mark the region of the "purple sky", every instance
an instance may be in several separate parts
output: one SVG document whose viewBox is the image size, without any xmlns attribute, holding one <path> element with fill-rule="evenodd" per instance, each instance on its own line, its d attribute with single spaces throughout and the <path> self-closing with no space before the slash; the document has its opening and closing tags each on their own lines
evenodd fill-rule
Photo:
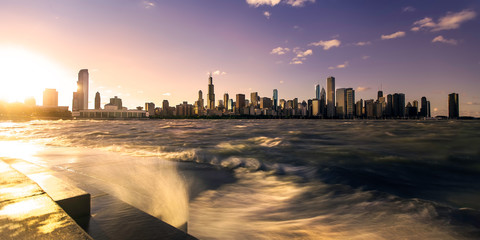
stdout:
<svg viewBox="0 0 480 240">
<path fill-rule="evenodd" d="M 480 116 L 480 2 L 476 0 L 400 0 L 396 1 L 374 0 L 154 0 L 147 1 L 123 0 L 1 0 L 0 5 L 0 52 L 21 50 L 40 56 L 53 64 L 52 70 L 27 81 L 37 88 L 37 103 L 41 104 L 41 94 L 44 88 L 58 88 L 60 105 L 70 105 L 78 71 L 83 67 L 90 70 L 90 107 L 93 107 L 93 98 L 96 91 L 101 93 L 103 102 L 116 95 L 122 98 L 125 106 L 132 108 L 151 101 L 160 106 L 163 99 L 169 99 L 171 106 L 186 100 L 192 104 L 196 99 L 198 90 L 207 91 L 207 72 L 214 72 L 214 79 L 216 99 L 221 99 L 226 91 L 232 97 L 238 93 L 258 92 L 260 96 L 272 97 L 272 89 L 278 89 L 280 98 L 306 100 L 314 97 L 314 85 L 318 83 L 325 87 L 327 76 L 336 76 L 336 87 L 351 87 L 356 89 L 356 100 L 376 98 L 376 92 L 381 86 L 385 94 L 400 92 L 405 93 L 407 103 L 425 96 L 431 101 L 432 115 L 446 115 L 447 93 L 459 92 L 461 115 Z M 9 76 L 3 76 L 0 93 L 21 92 L 18 86 L 9 84 Z M 22 65 L 24 71 L 36 63 Z M 9 62 L 7 55 L 3 54 L 3 62 Z"/>
</svg>

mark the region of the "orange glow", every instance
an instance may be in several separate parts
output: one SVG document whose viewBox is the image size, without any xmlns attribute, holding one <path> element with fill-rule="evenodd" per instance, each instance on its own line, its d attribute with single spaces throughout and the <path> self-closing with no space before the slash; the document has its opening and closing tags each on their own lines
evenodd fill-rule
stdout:
<svg viewBox="0 0 480 240">
<path fill-rule="evenodd" d="M 55 88 L 60 93 L 72 93 L 75 89 L 75 81 L 71 79 L 73 74 L 68 75 L 66 71 L 60 66 L 47 58 L 43 56 L 22 48 L 7 46 L 0 46 L 0 71 L 2 75 L 0 82 L 0 93 L 1 99 L 10 102 L 22 102 L 28 97 L 35 97 L 37 105 L 42 105 L 43 97 L 43 92 L 45 88 Z M 64 102 L 59 94 L 59 103 Z"/>
</svg>

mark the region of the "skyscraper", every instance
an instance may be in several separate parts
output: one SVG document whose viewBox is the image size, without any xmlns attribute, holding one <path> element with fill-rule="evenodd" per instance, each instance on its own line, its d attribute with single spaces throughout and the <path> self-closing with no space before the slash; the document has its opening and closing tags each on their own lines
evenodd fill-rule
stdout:
<svg viewBox="0 0 480 240">
<path fill-rule="evenodd" d="M 149 116 L 154 116 L 155 114 L 155 104 L 152 102 L 148 102 L 146 103 L 145 104 L 145 111 L 148 112 Z"/>
<path fill-rule="evenodd" d="M 240 109 L 245 107 L 245 95 L 243 94 L 237 94 L 236 97 L 236 109 L 239 110 L 240 110 Z"/>
<path fill-rule="evenodd" d="M 326 111 L 326 93 L 324 88 L 322 87 L 320 94 L 320 101 L 319 106 L 320 104 L 319 108 L 320 114 L 322 117 L 325 117 Z"/>
<path fill-rule="evenodd" d="M 95 97 L 95 109 L 101 109 L 101 102 L 100 93 L 98 92 L 96 92 Z"/>
<path fill-rule="evenodd" d="M 273 91 L 273 106 L 274 110 L 276 110 L 278 106 L 278 91 L 279 90 L 275 89 Z"/>
<path fill-rule="evenodd" d="M 88 69 L 83 69 L 79 71 L 78 75 L 77 88 L 77 92 L 74 92 L 73 97 L 72 110 L 75 111 L 81 110 L 88 109 L 88 96 L 89 80 L 89 76 Z"/>
<path fill-rule="evenodd" d="M 377 94 L 377 102 L 382 96 L 383 98 L 383 91 L 379 90 Z"/>
<path fill-rule="evenodd" d="M 340 89 L 336 89 L 336 112 L 336 116 L 339 118 L 344 118 L 346 115 L 346 89 L 344 88 L 338 88 Z"/>
<path fill-rule="evenodd" d="M 421 100 L 420 116 L 421 117 L 428 117 L 427 110 L 428 106 L 427 108 L 427 101 L 426 97 L 422 97 Z"/>
<path fill-rule="evenodd" d="M 348 88 L 345 90 L 346 100 L 346 117 L 348 118 L 352 118 L 354 117 L 355 109 L 355 90 L 352 89 L 352 88 Z"/>
<path fill-rule="evenodd" d="M 405 94 L 401 93 L 397 93 L 393 94 L 393 117 L 400 118 L 406 117 L 405 116 Z"/>
<path fill-rule="evenodd" d="M 200 90 L 199 89 L 198 96 L 198 100 L 197 100 L 195 108 L 196 108 L 196 114 L 199 115 L 203 115 L 204 111 L 204 107 L 203 92 Z"/>
<path fill-rule="evenodd" d="M 327 117 L 332 118 L 335 116 L 335 78 L 332 76 L 328 77 L 327 80 Z"/>
<path fill-rule="evenodd" d="M 320 86 L 318 83 L 315 87 L 315 99 L 318 99 L 319 101 L 320 97 Z"/>
<path fill-rule="evenodd" d="M 258 92 L 252 92 L 250 95 L 250 99 L 251 105 L 255 107 L 256 108 L 258 107 L 259 103 L 259 99 Z"/>
<path fill-rule="evenodd" d="M 227 93 L 225 93 L 223 98 L 225 107 L 225 111 L 230 110 L 231 108 L 229 98 L 229 94 Z"/>
<path fill-rule="evenodd" d="M 52 107 L 58 107 L 58 91 L 57 93 L 56 89 L 45 89 L 43 93 L 43 106 Z"/>
<path fill-rule="evenodd" d="M 459 97 L 457 93 L 452 93 L 448 95 L 448 100 L 449 118 L 451 119 L 455 119 L 459 117 Z"/>
<path fill-rule="evenodd" d="M 215 109 L 215 97 L 214 90 L 213 79 L 210 73 L 209 80 L 208 88 L 207 105 L 207 109 L 211 109 L 211 110 Z"/>
</svg>

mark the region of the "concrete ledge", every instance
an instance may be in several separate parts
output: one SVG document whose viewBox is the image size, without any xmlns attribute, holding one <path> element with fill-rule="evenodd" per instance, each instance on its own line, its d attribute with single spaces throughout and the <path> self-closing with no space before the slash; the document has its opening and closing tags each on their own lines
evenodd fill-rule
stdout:
<svg viewBox="0 0 480 240">
<path fill-rule="evenodd" d="M 91 207 L 91 198 L 90 194 L 74 186 L 67 184 L 62 180 L 52 175 L 51 174 L 50 170 L 25 162 L 26 161 L 11 160 L 10 165 L 18 171 L 24 174 L 39 185 L 59 206 L 63 208 L 66 213 L 71 217 L 75 219 L 88 216 L 90 215 Z"/>
<path fill-rule="evenodd" d="M 91 237 L 86 233 L 34 182 L 30 179 L 9 166 L 9 165 L 0 160 L 0 239 L 80 239 L 91 240 Z"/>
<path fill-rule="evenodd" d="M 72 186 L 53 176 L 47 173 L 38 173 L 36 174 L 28 174 L 27 176 L 38 184 L 59 206 L 63 208 L 66 213 L 74 219 L 82 217 L 89 216 L 91 207 L 91 198 L 90 194 L 76 187 Z"/>
</svg>

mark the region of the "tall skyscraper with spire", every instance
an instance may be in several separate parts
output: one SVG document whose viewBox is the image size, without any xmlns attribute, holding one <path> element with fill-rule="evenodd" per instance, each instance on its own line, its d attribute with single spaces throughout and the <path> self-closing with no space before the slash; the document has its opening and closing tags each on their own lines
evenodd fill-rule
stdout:
<svg viewBox="0 0 480 240">
<path fill-rule="evenodd" d="M 72 110 L 75 111 L 81 110 L 88 109 L 88 96 L 89 80 L 89 76 L 88 69 L 83 69 L 79 71 L 78 75 L 77 88 L 77 92 L 74 92 L 73 95 Z"/>
<path fill-rule="evenodd" d="M 207 109 L 211 109 L 211 110 L 215 109 L 215 99 L 214 88 L 212 75 L 210 73 L 209 80 L 208 88 L 207 103 Z"/>
<path fill-rule="evenodd" d="M 332 76 L 328 77 L 327 80 L 327 117 L 331 118 L 335 117 L 335 78 Z"/>
</svg>

